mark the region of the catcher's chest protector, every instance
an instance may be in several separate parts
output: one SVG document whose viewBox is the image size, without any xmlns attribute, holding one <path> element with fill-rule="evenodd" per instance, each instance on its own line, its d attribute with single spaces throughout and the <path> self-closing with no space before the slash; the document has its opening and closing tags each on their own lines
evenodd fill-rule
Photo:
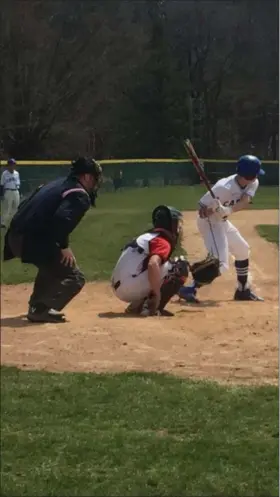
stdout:
<svg viewBox="0 0 280 497">
<path fill-rule="evenodd" d="M 122 280 L 128 276 L 131 277 L 131 274 L 134 278 L 147 270 L 149 260 L 150 256 L 149 249 L 149 244 L 151 240 L 158 236 L 162 236 L 162 233 L 156 231 L 151 231 L 143 234 L 138 237 L 130 242 L 125 246 L 119 259 L 115 267 L 113 274 L 115 279 Z M 170 254 L 172 251 L 170 249 Z"/>
<path fill-rule="evenodd" d="M 170 252 L 168 256 L 168 258 L 171 256 L 175 249 L 177 245 L 178 240 L 173 236 L 167 230 L 160 228 L 156 228 L 152 230 L 151 229 L 150 233 L 155 233 L 162 238 L 163 238 L 169 242 L 170 246 Z"/>
<path fill-rule="evenodd" d="M 125 249 L 120 259 L 123 259 L 123 263 L 127 264 L 127 267 L 131 267 L 132 274 L 138 275 L 147 270 L 149 258 L 149 242 L 159 235 L 155 233 L 147 232 L 135 239 L 125 246 Z"/>
<path fill-rule="evenodd" d="M 60 178 L 39 187 L 34 191 L 32 195 L 21 203 L 18 210 L 13 218 L 11 225 L 11 228 L 22 233 L 39 231 L 40 233 L 44 229 L 48 228 L 52 218 L 55 212 L 63 200 L 65 193 L 77 189 L 84 191 L 85 195 L 88 195 L 76 179 L 68 178 Z"/>
</svg>

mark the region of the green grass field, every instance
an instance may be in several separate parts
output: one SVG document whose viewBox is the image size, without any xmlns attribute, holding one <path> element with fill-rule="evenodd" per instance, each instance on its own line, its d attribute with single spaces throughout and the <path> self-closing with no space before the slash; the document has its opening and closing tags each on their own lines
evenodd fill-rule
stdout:
<svg viewBox="0 0 280 497">
<path fill-rule="evenodd" d="M 279 226 L 277 225 L 259 225 L 258 224 L 257 229 L 261 237 L 262 236 L 263 237 L 268 241 L 276 244 L 279 245 Z"/>
<path fill-rule="evenodd" d="M 89 211 L 82 222 L 74 232 L 72 238 L 72 245 L 78 261 L 88 280 L 103 280 L 108 278 L 124 244 L 133 236 L 139 234 L 143 230 L 151 226 L 151 213 L 154 207 L 162 203 L 173 205 L 182 210 L 195 210 L 198 200 L 205 190 L 202 186 L 190 187 L 177 187 L 153 188 L 130 190 L 117 193 L 105 193 L 98 198 L 98 207 Z M 2 264 L 2 284 L 14 284 L 33 280 L 36 270 L 31 266 L 22 264 L 17 260 Z M 278 208 L 278 187 L 261 187 L 251 208 L 258 209 Z"/>
<path fill-rule="evenodd" d="M 2 368 L 2 424 L 1 448 L 2 458 L 2 496 L 93 496 L 133 496 L 210 495 L 239 496 L 257 495 L 278 496 L 278 407 L 276 387 L 255 388 L 223 387 L 214 383 L 194 382 L 162 375 L 150 374 L 95 375 L 91 374 L 56 374 L 20 371 L 13 368 Z"/>
<path fill-rule="evenodd" d="M 113 375 L 31 372 L 1 367 L 1 495 L 5 496 L 169 496 L 174 495 L 277 496 L 279 492 L 278 479 L 278 387 L 228 387 L 202 381 L 195 382 L 165 375 L 133 373 Z M 194 209 L 203 188 L 168 187 L 164 188 L 129 191 L 99 196 L 97 209 L 90 211 L 73 235 L 73 246 L 79 262 L 88 279 L 107 279 L 124 243 L 150 225 L 151 210 L 159 203 L 172 204 L 182 209 Z M 32 280 L 34 272 L 15 261 L 2 265 L 2 281 L 9 284 Z M 252 209 L 278 208 L 278 188 L 261 188 Z M 260 234 L 276 239 L 276 227 L 259 226 Z"/>
</svg>

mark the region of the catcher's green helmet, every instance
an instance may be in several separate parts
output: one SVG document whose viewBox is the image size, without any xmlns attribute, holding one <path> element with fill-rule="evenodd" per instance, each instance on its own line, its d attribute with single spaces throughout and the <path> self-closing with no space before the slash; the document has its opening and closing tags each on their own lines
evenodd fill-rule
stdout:
<svg viewBox="0 0 280 497">
<path fill-rule="evenodd" d="M 161 228 L 165 229 L 170 232 L 176 234 L 178 233 L 179 223 L 183 218 L 182 212 L 172 206 L 160 205 L 153 210 L 152 216 L 152 220 L 154 228 Z"/>
</svg>

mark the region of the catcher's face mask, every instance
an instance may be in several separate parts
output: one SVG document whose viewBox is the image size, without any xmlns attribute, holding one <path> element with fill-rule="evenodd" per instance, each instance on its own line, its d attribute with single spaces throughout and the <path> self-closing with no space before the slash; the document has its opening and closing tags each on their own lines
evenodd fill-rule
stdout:
<svg viewBox="0 0 280 497">
<path fill-rule="evenodd" d="M 173 207 L 170 207 L 170 212 L 172 220 L 172 231 L 177 237 L 177 238 L 181 236 L 182 235 L 183 227 L 183 217 L 181 212 L 177 209 Z"/>
<path fill-rule="evenodd" d="M 178 220 L 177 227 L 177 234 L 180 236 L 182 234 L 183 230 L 183 225 L 184 223 L 183 218 L 181 218 Z"/>
</svg>

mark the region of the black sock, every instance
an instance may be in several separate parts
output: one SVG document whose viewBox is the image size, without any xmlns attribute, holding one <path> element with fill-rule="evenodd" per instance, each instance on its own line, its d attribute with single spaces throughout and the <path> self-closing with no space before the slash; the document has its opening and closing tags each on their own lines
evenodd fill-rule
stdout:
<svg viewBox="0 0 280 497">
<path fill-rule="evenodd" d="M 247 287 L 248 280 L 249 266 L 249 259 L 245 259 L 247 260 L 236 260 L 235 262 L 235 266 L 237 275 L 237 279 L 239 284 L 238 286 L 241 291 L 245 290 Z"/>
</svg>

